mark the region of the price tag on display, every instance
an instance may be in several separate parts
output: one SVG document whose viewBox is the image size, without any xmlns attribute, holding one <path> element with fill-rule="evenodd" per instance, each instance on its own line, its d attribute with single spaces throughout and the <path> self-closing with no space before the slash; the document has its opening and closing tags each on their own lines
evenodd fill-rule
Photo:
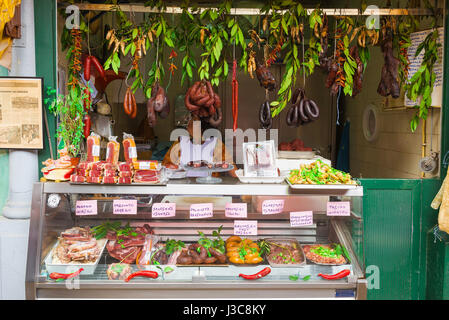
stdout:
<svg viewBox="0 0 449 320">
<path fill-rule="evenodd" d="M 225 207 L 225 216 L 231 218 L 246 218 L 247 216 L 247 204 L 245 203 L 227 203 Z"/>
<path fill-rule="evenodd" d="M 97 200 L 83 200 L 81 201 L 76 201 L 76 209 L 75 214 L 78 215 L 97 215 Z"/>
<path fill-rule="evenodd" d="M 176 203 L 154 203 L 152 207 L 152 217 L 155 218 L 159 218 L 174 217 L 176 214 Z"/>
<path fill-rule="evenodd" d="M 132 215 L 137 214 L 137 200 L 114 200 L 113 203 L 113 214 L 120 214 L 124 215 L 128 214 Z"/>
<path fill-rule="evenodd" d="M 297 227 L 308 226 L 313 225 L 313 212 L 311 211 L 306 211 L 302 212 L 291 212 L 290 215 L 290 221 L 291 227 Z"/>
<path fill-rule="evenodd" d="M 256 220 L 235 220 L 234 223 L 234 235 L 243 236 L 255 236 L 257 235 L 258 227 L 258 221 Z"/>
<path fill-rule="evenodd" d="M 211 203 L 205 203 L 203 204 L 192 204 L 190 207 L 190 219 L 196 219 L 209 218 L 213 217 L 213 204 Z"/>
<path fill-rule="evenodd" d="M 93 145 L 92 150 L 92 155 L 95 156 L 100 156 L 100 146 L 98 145 Z"/>
<path fill-rule="evenodd" d="M 281 213 L 283 212 L 284 204 L 284 200 L 264 200 L 262 204 L 262 214 L 265 215 L 276 214 Z"/>
<path fill-rule="evenodd" d="M 350 202 L 328 202 L 327 205 L 327 216 L 349 216 L 351 215 L 350 208 Z"/>
<path fill-rule="evenodd" d="M 128 154 L 130 159 L 137 158 L 137 148 L 135 147 L 129 147 L 128 150 Z"/>
</svg>

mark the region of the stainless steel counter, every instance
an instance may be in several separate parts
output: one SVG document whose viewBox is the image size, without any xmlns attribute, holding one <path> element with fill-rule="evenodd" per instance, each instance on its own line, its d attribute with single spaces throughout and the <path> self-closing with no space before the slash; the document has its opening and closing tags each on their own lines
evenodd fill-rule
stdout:
<svg viewBox="0 0 449 320">
<path fill-rule="evenodd" d="M 237 179 L 230 177 L 223 177 L 223 182 L 219 184 L 198 184 L 193 178 L 176 180 L 171 180 L 165 185 L 141 185 L 137 184 L 129 185 L 116 185 L 72 184 L 68 182 L 60 183 L 44 183 L 44 193 L 79 193 L 90 194 L 94 193 L 115 194 L 179 194 L 202 195 L 274 195 L 313 195 L 346 196 L 350 197 L 355 196 L 363 196 L 363 187 L 359 186 L 331 185 L 314 185 L 294 186 L 299 189 L 292 189 L 287 183 L 275 184 L 246 184 L 242 183 Z"/>
</svg>

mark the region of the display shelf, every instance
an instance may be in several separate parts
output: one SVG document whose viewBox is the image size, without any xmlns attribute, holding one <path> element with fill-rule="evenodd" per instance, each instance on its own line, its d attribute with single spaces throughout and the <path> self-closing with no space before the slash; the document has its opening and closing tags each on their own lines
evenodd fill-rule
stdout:
<svg viewBox="0 0 449 320">
<path fill-rule="evenodd" d="M 56 183 L 48 182 L 44 184 L 44 193 L 51 193 L 96 194 L 98 193 L 107 194 L 159 194 L 170 195 L 174 194 L 179 195 L 219 195 L 223 196 L 232 195 L 314 195 L 321 196 L 325 195 L 332 196 L 343 196 L 354 197 L 363 196 L 363 186 L 351 186 L 351 188 L 345 188 L 329 186 L 297 185 L 296 189 L 292 189 L 287 183 L 277 184 L 247 184 L 239 182 L 236 178 L 224 177 L 222 183 L 218 184 L 197 184 L 193 178 L 183 179 L 168 182 L 166 186 L 128 185 L 90 185 L 86 184 L 82 185 L 74 185 L 66 182 Z"/>
</svg>

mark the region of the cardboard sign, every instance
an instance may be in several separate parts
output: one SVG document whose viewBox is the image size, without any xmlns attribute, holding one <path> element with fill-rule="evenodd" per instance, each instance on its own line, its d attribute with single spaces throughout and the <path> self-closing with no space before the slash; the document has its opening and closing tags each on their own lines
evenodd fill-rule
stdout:
<svg viewBox="0 0 449 320">
<path fill-rule="evenodd" d="M 235 220 L 234 223 L 234 235 L 243 236 L 255 236 L 257 235 L 258 227 L 258 221 L 256 220 Z"/>
<path fill-rule="evenodd" d="M 328 202 L 327 205 L 327 216 L 349 216 L 351 215 L 350 206 L 350 202 Z"/>
<path fill-rule="evenodd" d="M 262 214 L 265 215 L 276 214 L 281 213 L 283 212 L 284 204 L 284 200 L 264 200 L 262 204 Z"/>
<path fill-rule="evenodd" d="M 137 214 L 137 200 L 114 200 L 113 203 L 113 214 L 124 214 L 122 215 L 129 214 L 133 214 L 131 215 Z"/>
<path fill-rule="evenodd" d="M 192 204 L 190 207 L 190 219 L 196 219 L 209 218 L 213 217 L 213 204 L 211 203 L 203 203 L 201 204 Z"/>
<path fill-rule="evenodd" d="M 291 227 L 297 227 L 308 226 L 313 225 L 313 212 L 311 211 L 306 211 L 302 212 L 291 212 L 290 215 L 290 223 Z"/>
<path fill-rule="evenodd" d="M 75 214 L 78 215 L 97 215 L 97 200 L 79 200 L 81 201 L 76 201 L 76 209 Z"/>
<path fill-rule="evenodd" d="M 227 203 L 225 207 L 225 215 L 226 217 L 235 218 L 246 218 L 247 216 L 247 204 L 245 203 Z"/>
<path fill-rule="evenodd" d="M 176 203 L 154 203 L 152 207 L 152 217 L 155 218 L 159 218 L 174 217 L 176 214 Z"/>
</svg>

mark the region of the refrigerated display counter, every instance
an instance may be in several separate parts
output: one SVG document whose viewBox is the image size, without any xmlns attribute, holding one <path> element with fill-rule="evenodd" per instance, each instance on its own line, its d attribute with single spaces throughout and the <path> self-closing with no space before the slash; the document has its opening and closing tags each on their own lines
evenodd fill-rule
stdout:
<svg viewBox="0 0 449 320">
<path fill-rule="evenodd" d="M 192 179 L 173 180 L 164 185 L 96 185 L 61 183 L 36 183 L 34 187 L 30 226 L 26 280 L 26 299 L 271 299 L 366 299 L 366 287 L 363 240 L 363 210 L 362 206 L 363 188 L 359 186 L 320 186 L 316 188 L 293 188 L 285 183 L 277 184 L 243 184 L 232 178 L 224 178 L 221 184 L 198 184 Z M 205 247 L 211 243 L 222 243 L 227 260 L 208 264 L 203 262 L 186 264 L 170 258 L 167 241 L 176 243 L 177 256 L 187 253 L 192 244 L 200 244 Z M 237 234 L 241 241 L 257 244 L 258 263 L 231 262 L 231 245 L 226 241 Z M 332 260 L 314 260 L 303 250 L 313 244 L 328 245 L 344 259 L 337 263 Z M 118 265 L 127 267 L 127 275 L 142 270 L 153 270 L 159 275 L 156 279 L 137 276 L 128 281 L 123 277 L 111 277 L 110 269 Z M 299 244 L 299 258 L 286 261 L 285 255 L 292 247 L 275 256 L 273 248 L 286 240 Z M 350 202 L 350 214 L 330 216 L 327 207 L 328 202 Z M 55 272 L 70 274 L 81 267 L 83 271 L 77 276 L 70 279 L 52 279 L 49 275 Z M 294 222 L 291 217 L 292 212 L 313 214 L 313 219 L 308 222 Z M 255 280 L 248 280 L 239 275 L 255 274 L 268 267 L 271 273 Z M 167 203 L 176 204 L 176 208 L 157 215 L 153 209 Z M 201 215 L 192 215 L 192 207 L 200 205 L 212 205 Z M 321 275 L 333 275 L 348 269 L 348 275 L 340 279 L 324 279 Z M 266 204 L 283 203 L 279 212 L 265 211 Z M 230 211 L 230 204 L 245 204 L 243 212 Z M 154 259 L 159 247 L 164 249 L 165 259 Z M 129 211 L 118 210 L 122 204 L 130 204 Z M 245 230 L 245 222 L 257 226 Z M 248 252 L 236 249 L 242 258 Z M 149 258 L 145 264 L 141 262 L 146 253 Z M 121 266 L 116 272 L 125 272 Z M 206 253 L 212 257 L 210 247 Z"/>
</svg>

